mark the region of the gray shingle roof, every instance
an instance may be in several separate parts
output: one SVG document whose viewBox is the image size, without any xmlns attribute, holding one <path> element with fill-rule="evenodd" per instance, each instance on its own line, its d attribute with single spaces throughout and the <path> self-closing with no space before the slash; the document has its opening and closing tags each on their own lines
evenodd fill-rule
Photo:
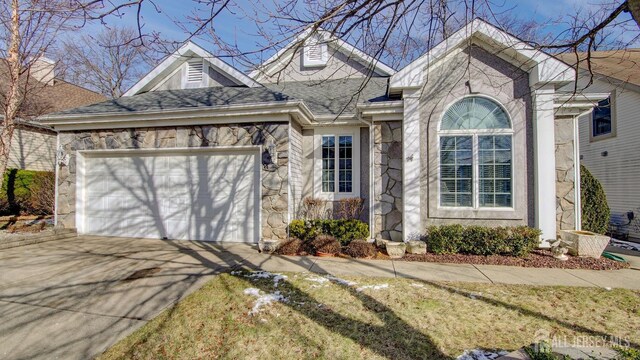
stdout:
<svg viewBox="0 0 640 360">
<path fill-rule="evenodd" d="M 342 79 L 338 80 L 293 82 L 287 82 L 279 84 L 269 84 L 264 87 L 253 88 L 239 87 L 217 87 L 190 89 L 155 91 L 133 96 L 116 99 L 59 112 L 51 115 L 88 115 L 102 113 L 111 113 L 115 114 L 132 113 L 140 111 L 154 111 L 230 105 L 285 101 L 290 100 L 302 100 L 315 115 L 326 115 L 353 114 L 357 103 L 380 101 L 386 100 L 386 90 L 387 78 L 372 78 L 363 84 L 364 79 Z"/>
</svg>

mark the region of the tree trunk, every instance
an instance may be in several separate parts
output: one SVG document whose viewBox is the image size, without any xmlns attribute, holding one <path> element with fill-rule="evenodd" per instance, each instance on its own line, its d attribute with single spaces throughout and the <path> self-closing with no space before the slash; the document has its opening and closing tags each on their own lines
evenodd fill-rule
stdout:
<svg viewBox="0 0 640 360">
<path fill-rule="evenodd" d="M 7 94 L 3 128 L 0 132 L 0 173 L 3 177 L 0 177 L 0 185 L 2 183 L 8 162 L 15 125 L 15 119 L 22 102 L 20 87 L 20 76 L 22 68 L 20 53 L 20 45 L 21 39 L 20 28 L 19 5 L 19 0 L 12 0 L 12 8 L 10 42 L 7 59 L 9 70 L 9 86 Z"/>
<path fill-rule="evenodd" d="M 628 6 L 633 18 L 639 27 L 640 27 L 640 0 L 628 0 Z"/>
</svg>

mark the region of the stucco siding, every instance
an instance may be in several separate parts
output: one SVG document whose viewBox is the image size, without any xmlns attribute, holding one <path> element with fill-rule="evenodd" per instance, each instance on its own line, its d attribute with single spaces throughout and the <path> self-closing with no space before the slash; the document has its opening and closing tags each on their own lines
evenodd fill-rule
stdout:
<svg viewBox="0 0 640 360">
<path fill-rule="evenodd" d="M 596 79 L 593 85 L 587 88 L 584 92 L 613 92 L 613 114 L 615 125 L 615 136 L 605 139 L 591 139 L 591 114 L 585 115 L 579 118 L 579 152 L 582 164 L 586 166 L 593 175 L 600 180 L 606 193 L 608 202 L 613 216 L 621 216 L 626 220 L 626 212 L 635 211 L 636 218 L 640 217 L 640 190 L 639 186 L 640 176 L 640 122 L 638 118 L 640 111 L 640 92 L 630 88 L 626 89 L 611 82 L 606 79 Z M 629 226 L 630 236 L 640 239 L 640 230 L 633 226 Z M 606 152 L 606 156 L 602 155 Z"/>
<path fill-rule="evenodd" d="M 8 164 L 8 168 L 12 168 L 42 171 L 54 171 L 56 151 L 56 135 L 52 133 L 37 131 L 21 128 L 16 128 L 14 132 L 11 147 Z"/>
<path fill-rule="evenodd" d="M 361 78 L 366 77 L 370 70 L 364 65 L 356 61 L 345 54 L 329 46 L 328 51 L 328 60 L 326 65 L 321 67 L 310 67 L 304 66 L 302 56 L 302 51 L 298 50 L 292 57 L 285 58 L 281 61 L 283 65 L 270 70 L 268 73 L 264 74 L 259 77 L 260 82 L 269 83 L 297 81 L 322 80 L 352 78 Z M 374 73 L 373 76 L 380 76 Z"/>
<path fill-rule="evenodd" d="M 432 225 L 454 223 L 496 226 L 519 225 L 535 226 L 533 188 L 533 146 L 532 103 L 527 74 L 521 70 L 496 56 L 476 46 L 472 46 L 445 59 L 440 64 L 433 64 L 427 76 L 420 100 L 421 172 L 420 176 L 422 219 L 422 228 Z M 486 96 L 501 104 L 510 116 L 513 130 L 512 164 L 513 168 L 513 209 L 501 209 L 495 210 L 488 208 L 475 210 L 468 208 L 447 208 L 439 206 L 439 168 L 438 133 L 440 121 L 443 114 L 451 104 L 468 95 Z"/>
</svg>

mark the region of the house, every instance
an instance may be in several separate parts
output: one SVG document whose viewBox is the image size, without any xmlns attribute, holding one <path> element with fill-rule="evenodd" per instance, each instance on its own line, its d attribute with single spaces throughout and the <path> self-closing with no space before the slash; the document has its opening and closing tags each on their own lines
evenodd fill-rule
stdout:
<svg viewBox="0 0 640 360">
<path fill-rule="evenodd" d="M 620 224 L 630 224 L 626 213 L 633 211 L 636 219 L 640 214 L 640 191 L 638 184 L 640 177 L 640 144 L 637 140 L 640 134 L 640 48 L 614 51 L 595 51 L 590 54 L 591 73 L 589 72 L 586 53 L 558 55 L 561 60 L 574 67 L 579 64 L 579 79 L 576 91 L 609 93 L 608 97 L 600 101 L 594 109 L 579 117 L 578 121 L 579 133 L 579 154 L 581 161 L 588 169 L 603 185 L 611 211 L 613 221 Z M 640 226 L 636 226 L 637 220 L 622 230 L 633 238 L 640 239 Z M 573 90 L 573 84 L 565 90 Z"/>
<path fill-rule="evenodd" d="M 16 120 L 16 124 L 9 154 L 8 168 L 44 171 L 54 171 L 55 165 L 56 139 L 56 132 L 50 127 L 31 119 L 44 114 L 56 112 L 106 100 L 103 95 L 97 93 L 68 82 L 56 77 L 53 61 L 45 58 L 40 58 L 34 62 L 30 74 L 33 78 L 26 98 L 19 113 L 20 119 Z M 3 71 L 0 75 L 0 88 L 5 89 L 7 81 L 6 75 Z M 0 122 L 4 118 L 0 116 Z"/>
<path fill-rule="evenodd" d="M 191 42 L 186 44 L 137 83 L 122 98 L 45 116 L 43 122 L 57 129 L 61 152 L 57 169 L 57 224 L 88 234 L 179 239 L 255 242 L 262 238 L 286 238 L 288 222 L 295 218 L 302 199 L 309 196 L 335 201 L 347 197 L 362 197 L 367 205 L 366 220 L 373 236 L 402 241 L 422 232 L 429 224 L 530 225 L 542 229 L 541 246 L 557 236 L 558 229 L 579 227 L 576 184 L 578 159 L 574 151 L 565 154 L 565 145 L 575 148 L 574 120 L 607 94 L 574 95 L 557 91 L 576 78 L 573 70 L 563 62 L 534 48 L 478 18 L 398 72 L 351 45 L 324 32 L 305 33 L 247 76 Z"/>
</svg>

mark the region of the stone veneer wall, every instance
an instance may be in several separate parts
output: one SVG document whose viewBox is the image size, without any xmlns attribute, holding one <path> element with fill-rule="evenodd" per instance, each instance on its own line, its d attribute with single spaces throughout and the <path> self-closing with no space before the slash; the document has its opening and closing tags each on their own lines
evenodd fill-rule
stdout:
<svg viewBox="0 0 640 360">
<path fill-rule="evenodd" d="M 574 128 L 573 121 L 570 117 L 569 119 L 555 119 L 555 126 L 556 167 L 556 174 L 557 230 L 566 230 L 575 229 L 575 175 L 574 142 Z"/>
<path fill-rule="evenodd" d="M 288 165 L 289 161 L 288 146 L 288 123 L 270 123 L 263 124 L 213 125 L 201 126 L 145 128 L 63 132 L 59 133 L 60 145 L 70 157 L 68 166 L 60 166 L 58 171 L 58 201 L 56 209 L 58 216 L 58 225 L 69 228 L 75 228 L 76 180 L 76 151 L 83 150 L 122 149 L 140 149 L 202 147 L 260 145 L 276 144 L 278 154 L 276 170 L 271 171 L 261 170 L 262 194 L 262 238 L 286 238 L 288 202 Z"/>
<path fill-rule="evenodd" d="M 389 240 L 402 241 L 402 123 L 398 121 L 375 123 L 374 128 L 374 166 L 375 196 L 374 223 L 375 237 Z"/>
</svg>

